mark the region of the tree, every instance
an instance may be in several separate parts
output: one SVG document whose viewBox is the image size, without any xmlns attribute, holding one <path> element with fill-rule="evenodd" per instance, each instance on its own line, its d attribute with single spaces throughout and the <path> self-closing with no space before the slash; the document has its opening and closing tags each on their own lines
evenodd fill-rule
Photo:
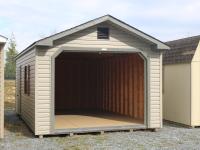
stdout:
<svg viewBox="0 0 200 150">
<path fill-rule="evenodd" d="M 5 71 L 5 78 L 8 79 L 15 79 L 16 73 L 16 68 L 15 57 L 16 57 L 18 53 L 16 49 L 16 44 L 14 35 L 12 34 L 11 38 L 10 38 L 8 47 L 6 51 L 6 56 Z"/>
</svg>

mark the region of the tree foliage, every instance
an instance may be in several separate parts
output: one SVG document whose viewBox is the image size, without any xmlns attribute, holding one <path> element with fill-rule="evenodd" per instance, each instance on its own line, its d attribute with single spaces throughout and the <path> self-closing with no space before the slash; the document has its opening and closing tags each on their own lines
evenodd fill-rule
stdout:
<svg viewBox="0 0 200 150">
<path fill-rule="evenodd" d="M 8 79 L 15 79 L 16 73 L 16 66 L 15 57 L 16 57 L 18 53 L 16 49 L 16 42 L 14 36 L 15 35 L 12 35 L 9 41 L 8 47 L 6 51 L 6 56 L 5 71 L 5 78 Z"/>
</svg>

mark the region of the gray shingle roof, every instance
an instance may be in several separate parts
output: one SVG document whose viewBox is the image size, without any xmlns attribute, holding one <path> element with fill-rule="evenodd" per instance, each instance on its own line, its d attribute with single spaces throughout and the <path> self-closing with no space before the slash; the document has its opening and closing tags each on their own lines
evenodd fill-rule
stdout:
<svg viewBox="0 0 200 150">
<path fill-rule="evenodd" d="M 187 63 L 191 62 L 197 47 L 200 40 L 200 35 L 196 36 L 180 39 L 172 41 L 166 42 L 167 45 L 170 46 L 171 50 L 165 51 L 163 57 L 163 64 L 172 64 L 183 63 Z"/>
</svg>

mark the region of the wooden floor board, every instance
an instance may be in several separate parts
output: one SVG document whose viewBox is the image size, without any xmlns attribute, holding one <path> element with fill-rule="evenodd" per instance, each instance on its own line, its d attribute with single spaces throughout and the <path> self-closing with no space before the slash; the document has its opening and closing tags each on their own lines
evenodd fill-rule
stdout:
<svg viewBox="0 0 200 150">
<path fill-rule="evenodd" d="M 55 118 L 55 129 L 60 129 L 77 128 L 81 128 L 100 127 L 107 127 L 112 126 L 135 125 L 139 125 L 143 124 L 143 121 L 139 120 L 136 120 L 132 118 L 120 115 L 107 113 L 95 113 L 91 114 L 87 113 L 79 114 L 59 115 L 56 115 Z"/>
</svg>

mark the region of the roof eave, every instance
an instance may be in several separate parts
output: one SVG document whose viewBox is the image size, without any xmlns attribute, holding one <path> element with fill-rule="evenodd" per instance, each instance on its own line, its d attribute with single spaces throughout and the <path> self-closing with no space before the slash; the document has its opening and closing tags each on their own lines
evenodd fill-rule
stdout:
<svg viewBox="0 0 200 150">
<path fill-rule="evenodd" d="M 170 47 L 166 45 L 166 44 L 151 36 L 129 25 L 124 22 L 123 22 L 112 16 L 108 15 L 98 18 L 80 25 L 65 31 L 63 31 L 54 35 L 52 35 L 50 36 L 35 42 L 24 50 L 19 54 L 17 55 L 16 59 L 29 50 L 36 46 L 49 46 L 49 47 L 53 46 L 53 41 L 54 41 L 63 37 L 80 31 L 90 27 L 106 21 L 110 21 L 124 28 L 138 36 L 139 36 L 152 43 L 156 45 L 157 45 L 157 50 L 169 50 L 170 48 Z"/>
<path fill-rule="evenodd" d="M 103 22 L 108 20 L 109 18 L 108 16 L 104 16 L 96 19 L 83 24 L 76 27 L 68 30 L 64 32 L 62 32 L 58 34 L 56 34 L 52 36 L 39 40 L 36 44 L 36 45 L 47 46 L 53 46 L 53 41 L 61 38 L 65 36 L 67 36 L 80 31 L 85 29 L 94 25 L 96 25 Z"/>
<path fill-rule="evenodd" d="M 48 39 L 44 39 L 46 40 L 39 41 L 35 43 L 35 46 L 49 46 L 49 47 L 53 46 L 53 40 Z"/>
<path fill-rule="evenodd" d="M 51 41 L 42 41 L 40 42 L 38 41 L 31 44 L 31 45 L 26 48 L 15 57 L 15 61 L 16 60 L 21 56 L 28 52 L 30 50 L 38 46 L 42 46 L 49 47 L 53 46 L 53 42 Z"/>
<path fill-rule="evenodd" d="M 34 48 L 36 46 L 36 42 L 33 43 L 26 48 L 18 54 L 15 58 L 15 60 L 16 60 L 21 56 L 26 53 L 30 50 Z"/>
<path fill-rule="evenodd" d="M 159 50 L 169 50 L 172 49 L 168 46 L 163 44 L 159 44 L 158 47 Z"/>
<path fill-rule="evenodd" d="M 140 30 L 129 25 L 124 22 L 123 23 L 120 19 L 119 21 L 118 19 L 111 16 L 109 17 L 110 21 L 111 21 L 120 26 L 137 35 L 147 40 L 148 41 L 152 42 L 152 43 L 156 44 L 158 49 L 162 49 L 167 50 L 165 49 L 169 50 L 171 48 L 168 46 L 163 42 L 162 42 L 155 38 L 145 33 Z"/>
<path fill-rule="evenodd" d="M 68 30 L 59 34 L 57 34 L 41 40 L 36 43 L 38 45 L 49 46 L 53 46 L 53 41 L 77 32 L 83 30 L 87 28 L 98 24 L 106 21 L 110 21 L 131 32 L 155 44 L 156 44 L 158 49 L 164 50 L 168 50 L 171 48 L 164 43 L 143 32 L 121 21 L 116 18 L 113 17 L 109 15 L 107 15 L 102 17 L 101 17 L 92 21 L 90 21 L 86 23 L 76 27 L 77 28 L 73 28 L 70 30 Z"/>
</svg>

